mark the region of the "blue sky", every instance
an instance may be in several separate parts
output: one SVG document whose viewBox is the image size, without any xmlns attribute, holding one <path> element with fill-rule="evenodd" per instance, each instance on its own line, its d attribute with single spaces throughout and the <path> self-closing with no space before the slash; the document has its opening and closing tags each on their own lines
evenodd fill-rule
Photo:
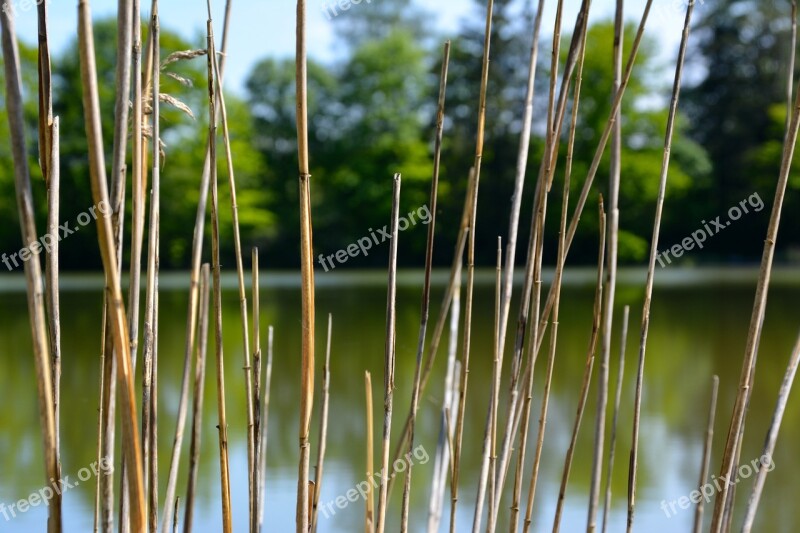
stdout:
<svg viewBox="0 0 800 533">
<path fill-rule="evenodd" d="M 230 89 L 239 92 L 253 64 L 265 56 L 292 57 L 294 53 L 295 2 L 291 0 L 233 0 L 232 13 L 232 24 L 226 82 Z M 684 0 L 655 0 L 648 26 L 649 34 L 660 41 L 663 59 L 671 59 L 675 54 L 683 20 Z M 207 17 L 205 1 L 167 0 L 160 3 L 162 27 L 176 31 L 188 37 L 204 32 Z M 309 52 L 311 56 L 324 61 L 332 61 L 337 57 L 331 23 L 324 13 L 324 4 L 333 0 L 308 0 Z M 58 53 L 75 37 L 77 25 L 77 1 L 60 0 L 49 4 L 49 21 L 52 47 Z M 442 31 L 454 31 L 464 18 L 480 16 L 473 0 L 442 0 L 434 5 L 416 0 L 423 6 L 436 11 L 436 27 Z M 33 0 L 7 0 L 17 7 L 16 14 L 17 30 L 20 38 L 30 43 L 36 43 L 36 7 L 24 8 L 26 3 L 33 6 Z M 115 15 L 117 2 L 113 0 L 95 0 L 90 3 L 94 17 L 107 17 Z M 612 17 L 614 9 L 614 0 L 593 0 L 592 20 Z M 571 28 L 580 3 L 578 0 L 565 0 L 565 28 Z M 639 19 L 645 3 L 644 0 L 627 0 L 625 8 L 626 17 Z M 555 10 L 555 0 L 546 0 L 544 29 L 551 28 Z M 218 27 L 221 23 L 224 6 L 223 0 L 214 0 L 213 6 Z M 365 0 L 361 4 L 351 6 L 351 10 L 371 8 Z M 339 17 L 348 17 L 348 11 L 340 12 Z M 702 0 L 698 3 L 697 12 L 703 9 Z M 149 2 L 142 0 L 142 4 L 149 9 Z M 218 39 L 221 29 L 216 29 Z"/>
</svg>

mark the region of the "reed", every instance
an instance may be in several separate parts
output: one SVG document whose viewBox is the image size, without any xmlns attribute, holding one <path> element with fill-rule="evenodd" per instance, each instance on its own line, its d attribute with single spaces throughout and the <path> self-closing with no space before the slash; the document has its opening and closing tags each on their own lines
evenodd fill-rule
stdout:
<svg viewBox="0 0 800 533">
<path fill-rule="evenodd" d="M 656 207 L 642 315 L 642 320 L 639 349 L 639 363 L 634 411 L 628 493 L 627 531 L 632 532 L 634 516 L 637 474 L 639 429 L 641 410 L 641 399 L 645 358 L 650 319 L 650 313 L 660 230 L 667 184 L 672 144 L 681 87 L 681 83 L 689 36 L 691 20 L 694 7 L 694 0 L 690 0 L 687 7 L 675 73 L 666 131 Z"/>
<path fill-rule="evenodd" d="M 264 490 L 266 478 L 266 465 L 268 434 L 268 419 L 270 400 L 273 351 L 273 328 L 269 325 L 268 332 L 268 351 L 264 382 L 263 408 L 261 410 L 261 424 L 260 455 L 261 459 L 258 465 L 259 470 L 258 475 L 258 483 L 262 490 L 258 503 L 258 530 L 262 531 L 265 494 Z"/>
<path fill-rule="evenodd" d="M 622 331 L 621 329 L 618 367 L 614 405 L 610 438 L 609 445 L 609 453 L 606 474 L 606 482 L 604 499 L 602 529 L 603 533 L 606 531 L 608 518 L 610 511 L 612 493 L 611 486 L 615 456 L 617 433 L 625 364 L 625 355 L 628 336 L 629 316 L 630 308 L 627 304 L 623 310 Z"/>
<path fill-rule="evenodd" d="M 712 388 L 705 440 L 703 450 L 703 455 L 701 465 L 701 469 L 698 487 L 703 487 L 707 481 L 708 477 L 713 439 L 719 383 L 719 378 L 715 374 L 712 381 Z M 693 527 L 693 533 L 699 533 L 702 531 L 704 507 L 703 500 L 700 500 L 696 505 Z"/>
<path fill-rule="evenodd" d="M 207 348 L 208 344 L 209 316 L 210 268 L 207 263 L 202 266 L 199 288 L 199 326 L 194 378 L 194 388 L 192 412 L 192 428 L 189 452 L 190 461 L 189 465 L 185 508 L 184 529 L 185 533 L 192 533 L 194 518 L 194 504 L 197 485 L 202 436 L 202 425 Z"/>
<path fill-rule="evenodd" d="M 112 223 L 107 213 L 98 218 L 98 237 L 108 288 L 110 319 L 117 370 L 117 378 L 122 390 L 123 447 L 126 465 L 129 475 L 128 485 L 130 493 L 130 524 L 132 531 L 144 530 L 146 508 L 143 479 L 143 466 L 137 420 L 127 318 L 125 314 L 117 258 L 115 252 Z M 89 151 L 90 177 L 95 204 L 105 203 L 110 206 L 105 170 L 93 34 L 88 0 L 79 0 L 78 35 L 85 124 Z"/>
<path fill-rule="evenodd" d="M 195 349 L 198 319 L 197 317 L 199 301 L 199 284 L 201 267 L 210 176 L 209 147 L 207 143 L 203 170 L 201 175 L 199 196 L 192 242 L 192 257 L 189 290 L 189 300 L 187 316 L 186 339 L 184 353 L 184 365 L 181 384 L 181 391 L 178 409 L 178 416 L 173 441 L 164 507 L 165 511 L 162 522 L 162 531 L 165 531 L 170 521 L 177 485 L 180 457 L 184 435 L 188 405 L 188 398 L 191 373 L 191 359 Z M 226 0 L 220 54 L 217 67 L 219 78 L 223 80 L 231 12 L 230 0 Z M 217 101 L 216 106 L 218 111 L 221 105 Z"/>
<path fill-rule="evenodd" d="M 779 431 L 800 360 L 800 338 L 798 338 L 791 355 L 778 395 L 777 403 L 770 424 L 760 458 L 758 469 L 746 510 L 742 529 L 742 533 L 748 533 L 752 530 L 755 517 L 766 479 L 768 465 L 763 464 L 765 456 L 772 462 Z"/>
<path fill-rule="evenodd" d="M 371 375 L 369 371 L 365 371 L 365 381 L 366 443 L 366 471 L 367 477 L 371 479 L 373 475 L 374 463 L 374 455 L 373 404 Z M 374 500 L 372 484 L 368 482 L 367 492 L 365 500 L 365 533 L 373 533 L 375 529 L 374 524 L 375 519 Z"/>
<path fill-rule="evenodd" d="M 622 145 L 622 123 L 619 109 L 615 118 L 610 150 L 609 189 L 609 202 L 607 275 L 603 313 L 604 320 L 602 326 L 597 415 L 595 429 L 595 443 L 589 500 L 588 531 L 592 533 L 596 532 L 597 509 L 599 504 L 606 431 L 606 416 L 608 397 L 609 367 L 616 287 L 619 227 L 619 193 L 621 173 Z M 612 88 L 612 98 L 620 89 L 622 74 L 624 27 L 623 0 L 617 0 L 614 19 L 613 63 L 614 77 Z"/>
<path fill-rule="evenodd" d="M 260 514 L 262 490 L 260 471 L 262 446 L 261 403 L 262 379 L 262 357 L 260 327 L 260 293 L 259 270 L 259 255 L 258 248 L 253 247 L 251 255 L 251 273 L 252 277 L 251 292 L 253 311 L 252 315 L 253 325 L 253 342 L 252 349 L 254 370 L 253 375 L 253 385 L 252 398 L 254 425 L 253 435 L 254 439 L 254 459 L 251 472 L 253 487 L 253 501 L 254 506 L 251 518 L 251 530 L 257 533 L 260 529 Z"/>
<path fill-rule="evenodd" d="M 300 455 L 296 517 L 297 533 L 307 533 L 309 526 L 309 515 L 310 501 L 308 488 L 310 449 L 309 437 L 311 417 L 313 408 L 315 355 L 314 351 L 315 305 L 313 259 L 313 238 L 310 191 L 310 178 L 308 140 L 307 64 L 306 37 L 306 0 L 298 0 L 297 5 L 296 50 L 296 65 L 297 139 L 298 149 L 301 252 L 302 320 L 302 346 L 299 443 Z"/>
<path fill-rule="evenodd" d="M 5 98 L 11 140 L 16 198 L 21 229 L 22 242 L 35 242 L 38 236 L 35 223 L 33 197 L 25 137 L 19 52 L 11 10 L 3 10 L 0 14 L 0 28 L 2 32 L 2 46 L 4 62 Z M 45 471 L 47 478 L 58 479 L 59 471 L 54 406 L 54 394 L 48 332 L 41 267 L 38 261 L 26 261 L 24 267 L 27 290 L 27 302 L 33 345 L 33 351 L 37 380 L 37 392 L 39 408 L 39 421 L 42 433 Z M 48 533 L 59 533 L 62 527 L 61 510 L 61 498 L 58 494 L 52 499 L 48 508 Z"/>
<path fill-rule="evenodd" d="M 467 275 L 462 356 L 462 366 L 460 388 L 460 399 L 457 412 L 453 460 L 454 482 L 454 491 L 452 495 L 450 529 L 451 533 L 455 531 L 455 514 L 458 497 L 458 481 L 466 404 L 471 342 L 471 332 L 473 304 L 475 257 L 475 234 L 477 218 L 477 209 L 485 130 L 490 50 L 494 1 L 487 2 L 479 101 L 476 146 L 473 166 L 474 172 L 474 190 L 470 199 L 471 204 L 468 227 L 469 231 L 469 241 L 467 251 Z M 476 520 L 480 522 L 479 513 L 476 509 Z"/>
<path fill-rule="evenodd" d="M 391 239 L 389 256 L 386 323 L 386 334 L 384 360 L 384 407 L 382 447 L 381 474 L 382 478 L 390 476 L 389 471 L 390 442 L 392 422 L 393 398 L 395 386 L 396 330 L 396 284 L 397 266 L 398 228 L 401 179 L 400 173 L 393 176 L 392 207 L 390 223 Z M 375 533 L 383 533 L 385 529 L 388 497 L 388 486 L 384 482 L 380 486 Z"/>
<path fill-rule="evenodd" d="M 226 402 L 225 395 L 224 362 L 222 330 L 222 315 L 220 270 L 219 231 L 219 214 L 216 150 L 216 106 L 217 98 L 214 80 L 215 72 L 214 60 L 216 53 L 214 42 L 212 21 L 210 15 L 207 24 L 207 53 L 209 112 L 210 116 L 209 127 L 211 202 L 213 282 L 214 292 L 214 321 L 217 380 L 219 451 L 221 478 L 222 528 L 224 533 L 231 533 L 232 527 L 231 494 L 228 445 Z"/>
<path fill-rule="evenodd" d="M 430 202 L 431 219 L 428 225 L 424 278 L 422 296 L 420 325 L 419 329 L 415 369 L 409 418 L 410 422 L 407 440 L 408 444 L 407 453 L 410 454 L 414 446 L 415 423 L 419 404 L 422 364 L 429 317 L 431 280 L 437 207 L 440 166 L 444 121 L 444 112 L 450 52 L 450 40 L 444 44 L 437 110 L 436 133 L 434 144 L 434 154 L 433 173 L 430 196 Z M 413 463 L 409 463 L 405 475 L 401 515 L 401 532 L 407 532 L 410 500 L 411 480 Z"/>
<path fill-rule="evenodd" d="M 322 486 L 327 439 L 330 390 L 330 361 L 332 326 L 332 316 L 329 312 L 328 319 L 328 325 L 326 349 L 326 356 L 323 368 L 322 393 L 322 401 L 320 406 L 318 451 L 316 463 L 314 485 L 315 486 L 312 504 L 311 527 L 312 533 L 316 532 L 317 525 L 318 507 Z"/>
</svg>

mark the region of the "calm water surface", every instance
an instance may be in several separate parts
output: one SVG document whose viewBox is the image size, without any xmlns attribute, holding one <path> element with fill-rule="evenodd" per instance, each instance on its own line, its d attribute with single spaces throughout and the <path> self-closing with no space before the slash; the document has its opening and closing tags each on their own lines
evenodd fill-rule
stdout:
<svg viewBox="0 0 800 533">
<path fill-rule="evenodd" d="M 659 506 L 662 501 L 676 500 L 696 489 L 712 375 L 720 375 L 720 401 L 712 470 L 717 471 L 739 375 L 755 285 L 752 271 L 706 271 L 687 275 L 676 270 L 663 274 L 655 291 L 645 373 L 636 529 L 645 532 L 688 531 L 694 510 L 681 510 L 669 519 Z M 317 278 L 318 348 L 323 347 L 326 314 L 333 313 L 330 422 L 322 504 L 337 498 L 365 478 L 364 370 L 372 372 L 375 402 L 376 462 L 379 458 L 386 289 L 383 273 L 321 274 Z M 34 372 L 26 303 L 20 279 L 0 276 L 0 472 L 0 502 L 9 505 L 44 486 Z M 262 274 L 262 339 L 269 324 L 275 327 L 275 353 L 269 429 L 266 516 L 267 531 L 293 532 L 297 459 L 300 297 L 293 275 Z M 62 299 L 63 340 L 62 423 L 63 473 L 75 480 L 79 471 L 94 462 L 99 387 L 101 292 L 96 276 L 65 278 Z M 574 274 L 563 291 L 558 345 L 548 423 L 535 509 L 534 531 L 550 531 L 591 330 L 592 272 Z M 742 458 L 746 462 L 759 456 L 789 354 L 800 328 L 800 277 L 789 272 L 777 277 L 771 291 Z M 490 381 L 494 291 L 489 272 L 477 287 L 459 513 L 459 531 L 471 525 Z M 187 300 L 184 274 L 164 276 L 160 300 L 159 395 L 160 488 L 163 494 L 179 394 Z M 241 335 L 237 292 L 230 287 L 223 293 L 227 396 L 235 531 L 244 531 L 247 513 L 245 419 Z M 800 399 L 796 393 L 790 400 L 760 510 L 756 531 L 791 533 L 800 523 L 797 445 L 800 441 Z M 627 461 L 630 443 L 634 378 L 643 292 L 642 274 L 625 273 L 617 294 L 618 318 L 624 305 L 631 305 L 631 323 L 615 470 L 610 531 L 624 531 Z M 398 290 L 395 437 L 408 409 L 418 329 L 421 275 L 408 272 Z M 221 519 L 213 356 L 208 367 L 196 531 L 219 532 Z M 562 532 L 584 530 L 590 477 L 595 388 L 593 383 L 568 489 Z M 438 416 L 446 357 L 442 351 L 422 407 L 417 439 L 432 459 L 438 435 Z M 65 494 L 65 531 L 92 531 L 95 482 L 93 478 Z M 424 531 L 433 461 L 416 465 L 412 497 L 412 531 Z M 363 502 L 357 501 L 328 519 L 321 516 L 319 531 L 363 531 Z M 39 506 L 7 522 L 0 513 L 0 532 L 43 531 L 47 512 Z M 543 366 L 534 390 L 532 428 L 538 418 Z M 612 350 L 612 388 L 616 377 L 619 328 L 617 319 Z M 738 484 L 737 509 L 741 512 L 750 488 L 749 479 Z M 400 490 L 395 490 L 389 525 L 398 523 Z M 432 322 L 435 318 L 444 288 L 441 284 L 434 288 Z M 182 499 L 186 488 L 184 461 L 178 492 Z"/>
</svg>

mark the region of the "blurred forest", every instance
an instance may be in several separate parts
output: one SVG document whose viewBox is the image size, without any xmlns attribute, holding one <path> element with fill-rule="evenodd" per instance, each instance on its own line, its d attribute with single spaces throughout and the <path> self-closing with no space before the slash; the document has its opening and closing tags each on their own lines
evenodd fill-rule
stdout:
<svg viewBox="0 0 800 533">
<path fill-rule="evenodd" d="M 333 18 L 341 59 L 331 65 L 309 61 L 309 118 L 316 253 L 332 254 L 389 221 L 392 172 L 403 173 L 402 215 L 427 203 L 432 169 L 432 150 L 442 41 L 452 39 L 437 230 L 436 265 L 449 265 L 474 150 L 485 2 L 475 1 L 474 13 L 454 35 L 438 35 L 431 26 L 432 15 L 406 0 L 382 0 Z M 785 125 L 790 37 L 790 3 L 722 0 L 704 5 L 690 41 L 687 82 L 682 97 L 661 238 L 661 249 L 681 241 L 705 221 L 727 215 L 727 209 L 757 192 L 768 207 L 747 215 L 730 229 L 707 241 L 704 249 L 682 257 L 682 263 L 750 263 L 760 256 L 779 166 Z M 236 172 L 243 245 L 262 248 L 262 263 L 270 268 L 294 268 L 299 263 L 293 59 L 264 58 L 254 65 L 242 93 L 227 96 Z M 486 140 L 477 227 L 477 262 L 485 266 L 494 264 L 496 236 L 506 234 L 520 129 L 534 14 L 514 0 L 496 0 L 490 71 Z M 673 65 L 658 58 L 658 43 L 650 36 L 642 48 L 623 107 L 623 149 L 620 200 L 620 261 L 624 264 L 642 263 L 649 247 Z M 207 130 L 206 61 L 202 57 L 165 66 L 162 90 L 185 103 L 194 115 L 162 105 L 162 135 L 165 157 L 162 174 L 161 266 L 184 269 L 188 264 Z M 53 59 L 55 113 L 61 117 L 62 220 L 71 220 L 92 205 L 76 44 Z M 613 25 L 603 20 L 590 28 L 572 185 L 577 194 L 582 184 L 611 104 Z M 13 253 L 21 248 L 16 209 L 7 118 L 3 102 L 0 119 L 0 252 Z M 536 174 L 542 152 L 551 36 L 542 34 L 534 129 L 521 223 L 520 250 L 524 250 Z M 112 20 L 95 22 L 102 106 L 109 166 L 112 134 L 116 37 Z M 800 252 L 800 174 L 792 173 L 777 256 L 782 260 L 796 260 Z M 76 270 L 100 269 L 95 231 L 73 234 L 61 248 L 62 268 Z M 32 42 L 21 46 L 31 163 L 36 162 L 36 52 Z M 591 263 L 596 259 L 597 220 L 587 215 L 581 222 L 569 263 Z M 420 226 L 400 234 L 400 265 L 422 266 L 426 229 Z M 169 20 L 162 21 L 162 59 L 173 51 L 204 48 L 202 36 L 190 43 L 169 30 Z M 348 267 L 384 266 L 389 248 L 349 261 Z M 41 233 L 45 218 L 44 184 L 40 175 L 33 179 Z M 558 209 L 550 209 L 546 242 L 555 247 Z M 602 164 L 593 196 L 606 190 L 608 162 Z M 222 157 L 220 163 L 220 205 L 229 205 Z M 229 207 L 221 210 L 221 234 L 232 235 Z M 223 256 L 233 265 L 233 239 L 222 238 Z M 657 16 L 648 23 L 649 36 L 661 31 Z M 560 205 L 560 188 L 554 186 L 551 205 Z M 626 45 L 632 41 L 635 26 L 626 27 Z"/>
</svg>

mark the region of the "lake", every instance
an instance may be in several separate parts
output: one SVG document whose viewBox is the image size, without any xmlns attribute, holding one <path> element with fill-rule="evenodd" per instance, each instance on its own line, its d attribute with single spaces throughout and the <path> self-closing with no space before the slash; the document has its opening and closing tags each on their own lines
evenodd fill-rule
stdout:
<svg viewBox="0 0 800 533">
<path fill-rule="evenodd" d="M 720 376 L 719 406 L 711 471 L 717 474 L 738 383 L 755 287 L 756 269 L 693 270 L 665 269 L 657 272 L 645 372 L 635 530 L 658 533 L 690 530 L 694 508 L 667 515 L 660 505 L 688 495 L 697 488 L 712 376 Z M 317 380 L 321 379 L 327 313 L 333 313 L 330 420 L 321 505 L 334 500 L 365 479 L 364 370 L 372 373 L 375 414 L 375 460 L 379 462 L 382 416 L 386 275 L 381 272 L 317 273 Z M 294 532 L 300 359 L 300 308 L 299 275 L 262 271 L 261 320 L 265 351 L 267 326 L 274 325 L 275 345 L 267 463 L 265 522 L 267 531 Z M 22 277 L 0 276 L 0 484 L 0 502 L 8 505 L 41 489 L 44 483 L 34 367 Z M 62 472 L 73 480 L 95 460 L 101 339 L 102 279 L 96 275 L 64 276 L 61 297 L 63 349 L 62 406 Z M 591 330 L 594 271 L 574 269 L 568 273 L 562 295 L 558 345 L 533 530 L 550 532 L 566 449 L 569 442 Z M 800 328 L 800 272 L 781 268 L 771 288 L 742 455 L 743 464 L 759 457 L 788 359 Z M 471 527 L 491 375 L 494 292 L 492 271 L 481 272 L 475 295 L 475 311 L 458 517 L 460 532 Z M 159 391 L 159 467 L 162 496 L 174 430 L 182 369 L 187 299 L 186 273 L 164 274 L 160 302 Z M 631 306 L 631 313 L 609 531 L 625 531 L 627 463 L 631 437 L 634 386 L 644 283 L 643 270 L 621 271 L 610 372 L 613 397 L 623 305 Z M 245 414 L 240 320 L 234 278 L 225 277 L 223 304 L 227 399 L 235 531 L 245 531 L 247 512 Z M 792 533 L 800 521 L 797 448 L 800 441 L 800 399 L 796 390 L 789 402 L 754 530 Z M 417 341 L 422 273 L 402 272 L 397 295 L 397 364 L 393 437 L 397 437 L 409 407 Z M 415 443 L 425 449 L 413 471 L 411 531 L 425 531 L 446 359 L 447 331 L 421 411 Z M 221 528 L 213 342 L 209 344 L 196 530 L 214 532 Z M 594 427 L 596 387 L 593 381 L 568 488 L 562 532 L 585 530 Z M 93 524 L 94 477 L 64 494 L 64 531 L 90 531 Z M 360 500 L 326 518 L 320 513 L 319 532 L 363 531 L 364 503 Z M 47 513 L 41 505 L 8 521 L 0 514 L 0 532 L 42 531 Z M 537 366 L 529 444 L 535 441 L 544 371 L 543 356 Z M 429 335 L 439 309 L 447 273 L 435 273 Z M 397 530 L 401 486 L 394 487 L 388 530 Z M 753 479 L 743 479 L 737 486 L 738 521 Z M 188 440 L 186 436 L 178 496 L 185 497 Z M 509 494 L 505 496 L 499 530 L 507 527 Z M 509 356 L 503 374 L 501 413 L 505 405 Z M 317 420 L 312 425 L 312 475 L 316 451 Z M 516 317 L 516 300 L 512 302 L 511 321 Z M 529 471 L 533 446 L 525 459 Z M 708 520 L 713 504 L 705 508 Z"/>
</svg>

